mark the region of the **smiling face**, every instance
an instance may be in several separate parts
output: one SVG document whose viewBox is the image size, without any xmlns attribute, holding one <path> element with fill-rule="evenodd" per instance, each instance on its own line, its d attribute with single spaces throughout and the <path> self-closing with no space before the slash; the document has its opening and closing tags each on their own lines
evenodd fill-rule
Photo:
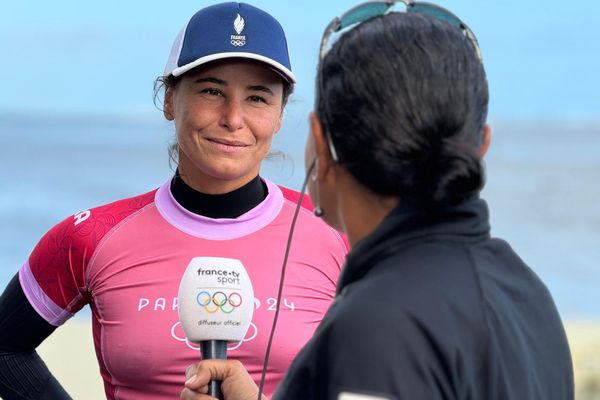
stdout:
<svg viewBox="0 0 600 400">
<path fill-rule="evenodd" d="M 240 60 L 230 60 L 197 68 L 185 74 L 177 85 L 166 92 L 164 112 L 167 119 L 174 121 L 179 149 L 179 171 L 187 184 L 200 191 L 213 194 L 226 193 L 241 187 L 258 175 L 261 163 L 269 151 L 274 134 L 280 129 L 282 118 L 283 84 L 279 75 L 260 63 Z"/>
</svg>

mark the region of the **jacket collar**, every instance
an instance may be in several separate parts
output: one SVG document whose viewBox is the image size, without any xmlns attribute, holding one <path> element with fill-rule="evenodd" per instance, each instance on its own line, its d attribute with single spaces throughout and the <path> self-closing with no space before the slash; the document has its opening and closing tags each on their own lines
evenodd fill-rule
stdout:
<svg viewBox="0 0 600 400">
<path fill-rule="evenodd" d="M 370 234 L 358 242 L 347 256 L 346 263 L 338 282 L 337 289 L 338 294 L 348 285 L 364 276 L 379 263 L 393 255 L 399 247 L 414 239 L 443 235 L 449 235 L 466 241 L 482 239 L 489 237 L 490 228 L 488 207 L 484 200 L 477 198 L 473 198 L 454 206 L 433 209 L 421 207 L 415 203 L 401 201 L 399 205 L 386 216 L 380 225 Z"/>
</svg>

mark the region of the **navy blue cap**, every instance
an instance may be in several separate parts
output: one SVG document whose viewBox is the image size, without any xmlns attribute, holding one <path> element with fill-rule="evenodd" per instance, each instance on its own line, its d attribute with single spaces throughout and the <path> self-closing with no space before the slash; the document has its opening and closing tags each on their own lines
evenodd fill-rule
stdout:
<svg viewBox="0 0 600 400">
<path fill-rule="evenodd" d="M 293 84 L 296 80 L 292 72 L 285 34 L 282 27 L 276 19 L 264 11 L 245 3 L 228 2 L 207 7 L 194 14 L 176 38 L 164 71 L 165 76 L 171 75 L 179 76 L 195 67 L 212 61 L 230 58 L 244 58 L 260 61 L 265 63 Z"/>
</svg>

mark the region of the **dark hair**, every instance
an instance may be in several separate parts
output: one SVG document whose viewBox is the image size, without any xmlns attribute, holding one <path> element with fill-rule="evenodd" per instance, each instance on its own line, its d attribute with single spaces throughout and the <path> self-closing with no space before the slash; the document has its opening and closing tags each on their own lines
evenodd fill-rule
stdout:
<svg viewBox="0 0 600 400">
<path fill-rule="evenodd" d="M 375 193 L 387 196 L 398 196 L 432 204 L 453 204 L 478 193 L 483 186 L 484 174 L 478 153 L 482 133 L 487 114 L 488 94 L 487 82 L 483 66 L 473 46 L 459 29 L 429 17 L 414 13 L 392 13 L 363 23 L 345 33 L 332 47 L 322 63 L 322 92 L 318 93 L 317 112 L 338 153 L 340 164 L 344 166 L 355 179 Z"/>
<path fill-rule="evenodd" d="M 165 93 L 170 88 L 175 88 L 182 78 L 182 76 L 176 77 L 172 75 L 168 75 L 166 76 L 160 76 L 154 81 L 153 94 L 154 104 L 158 109 L 162 111 L 164 98 L 161 98 L 160 95 Z M 179 148 L 176 140 L 168 146 L 169 165 L 174 171 L 177 167 L 178 163 L 178 156 Z"/>
<path fill-rule="evenodd" d="M 183 76 L 178 76 L 168 75 L 166 76 L 159 76 L 154 82 L 153 93 L 154 105 L 161 110 L 163 101 L 160 97 L 160 95 L 165 93 L 169 88 L 174 89 L 180 82 Z M 294 85 L 286 79 L 282 77 L 283 90 L 282 97 L 282 109 L 286 106 L 287 102 L 293 91 Z M 170 144 L 168 151 L 169 157 L 169 162 L 172 168 L 178 164 L 178 151 L 179 149 L 176 141 Z M 280 154 L 273 153 L 273 157 Z"/>
</svg>

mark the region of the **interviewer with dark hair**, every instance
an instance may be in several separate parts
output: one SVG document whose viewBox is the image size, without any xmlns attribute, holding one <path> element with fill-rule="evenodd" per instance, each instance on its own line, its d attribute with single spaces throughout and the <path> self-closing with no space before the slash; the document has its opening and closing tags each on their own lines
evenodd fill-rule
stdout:
<svg viewBox="0 0 600 400">
<path fill-rule="evenodd" d="M 563 326 L 547 287 L 504 241 L 491 237 L 487 204 L 478 196 L 485 180 L 481 160 L 490 144 L 490 129 L 486 122 L 488 102 L 487 81 L 477 41 L 470 30 L 450 12 L 428 3 L 407 3 L 407 12 L 381 15 L 353 26 L 325 54 L 319 69 L 316 113 L 311 114 L 311 131 L 306 150 L 310 193 L 317 212 L 330 225 L 345 231 L 352 247 L 338 284 L 336 299 L 312 338 L 296 358 L 273 398 L 290 400 L 353 399 L 573 399 L 573 378 L 570 354 Z M 182 399 L 203 399 L 207 379 L 222 379 L 226 400 L 256 399 L 258 392 L 239 363 L 203 362 L 190 370 Z M 336 20 L 327 28 L 321 52 L 325 53 L 328 36 L 371 10 L 374 3 L 364 3 Z"/>
</svg>

